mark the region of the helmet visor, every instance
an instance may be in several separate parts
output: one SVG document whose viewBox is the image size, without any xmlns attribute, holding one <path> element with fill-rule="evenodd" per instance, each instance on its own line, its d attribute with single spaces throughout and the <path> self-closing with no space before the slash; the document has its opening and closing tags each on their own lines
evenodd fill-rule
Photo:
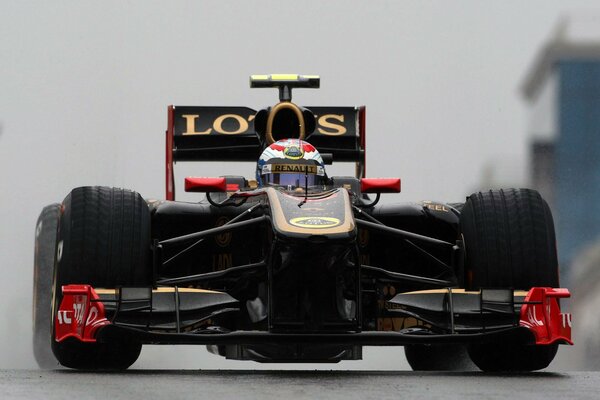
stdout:
<svg viewBox="0 0 600 400">
<path fill-rule="evenodd" d="M 288 173 L 270 173 L 262 176 L 263 181 L 267 185 L 273 185 L 291 188 L 313 187 L 318 186 L 323 184 L 323 177 L 314 174 Z"/>
</svg>

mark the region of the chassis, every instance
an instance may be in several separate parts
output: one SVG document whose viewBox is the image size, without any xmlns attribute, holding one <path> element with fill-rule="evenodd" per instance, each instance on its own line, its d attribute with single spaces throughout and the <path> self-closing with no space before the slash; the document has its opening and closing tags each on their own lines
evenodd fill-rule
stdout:
<svg viewBox="0 0 600 400">
<path fill-rule="evenodd" d="M 102 187 L 75 188 L 60 205 L 48 206 L 41 215 L 37 231 L 34 294 L 34 351 L 42 367 L 58 362 L 67 367 L 85 369 L 125 369 L 137 359 L 143 344 L 203 344 L 213 353 L 232 359 L 266 362 L 335 362 L 361 359 L 363 346 L 403 345 L 413 369 L 457 369 L 459 357 L 469 357 L 483 370 L 534 370 L 544 368 L 553 360 L 558 344 L 571 342 L 571 315 L 561 312 L 558 299 L 570 296 L 568 290 L 559 288 L 552 218 L 546 202 L 532 189 L 508 189 L 475 193 L 459 204 L 433 203 L 378 205 L 380 193 L 400 192 L 400 179 L 365 179 L 365 107 L 299 107 L 290 101 L 293 87 L 319 87 L 316 76 L 253 76 L 252 87 L 279 87 L 281 101 L 273 107 L 256 112 L 243 108 L 203 107 L 170 107 L 167 135 L 166 201 L 146 201 L 133 191 Z M 356 163 L 356 177 L 332 177 L 321 192 L 292 191 L 271 187 L 257 187 L 255 182 L 235 175 L 215 178 L 186 178 L 185 191 L 206 193 L 206 199 L 197 203 L 175 201 L 174 161 L 254 161 L 266 145 L 289 135 L 311 141 L 324 155 L 325 160 Z"/>
</svg>

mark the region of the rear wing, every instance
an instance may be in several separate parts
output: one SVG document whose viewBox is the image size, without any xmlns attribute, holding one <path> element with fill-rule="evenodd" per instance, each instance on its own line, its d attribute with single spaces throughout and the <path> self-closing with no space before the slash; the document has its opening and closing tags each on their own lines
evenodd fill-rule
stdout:
<svg viewBox="0 0 600 400">
<path fill-rule="evenodd" d="M 177 106 L 168 106 L 168 125 L 166 135 L 166 200 L 175 200 L 174 165 L 177 161 L 257 161 L 266 144 L 265 140 L 254 128 L 255 110 L 245 107 Z M 316 129 L 304 138 L 321 152 L 331 154 L 334 162 L 354 162 L 356 166 L 356 178 L 365 177 L 365 129 L 366 107 L 306 107 L 315 115 Z"/>
</svg>

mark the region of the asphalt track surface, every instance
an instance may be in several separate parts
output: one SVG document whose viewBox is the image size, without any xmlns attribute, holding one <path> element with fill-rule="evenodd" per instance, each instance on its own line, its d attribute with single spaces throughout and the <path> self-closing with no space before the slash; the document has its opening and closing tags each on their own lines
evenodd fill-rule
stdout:
<svg viewBox="0 0 600 400">
<path fill-rule="evenodd" d="M 477 372 L 453 373 L 419 373 L 408 371 L 292 371 L 160 370 L 131 370 L 121 373 L 87 373 L 68 370 L 47 371 L 37 370 L 1 370 L 0 375 L 0 399 L 131 399 L 258 399 L 264 400 L 323 399 L 522 399 L 600 399 L 600 372 L 541 372 L 525 374 L 486 374 Z"/>
</svg>

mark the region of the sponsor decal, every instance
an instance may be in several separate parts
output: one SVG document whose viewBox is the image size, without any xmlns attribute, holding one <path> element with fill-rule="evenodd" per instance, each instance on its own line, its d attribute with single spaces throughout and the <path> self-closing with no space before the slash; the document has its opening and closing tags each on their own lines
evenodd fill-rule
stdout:
<svg viewBox="0 0 600 400">
<path fill-rule="evenodd" d="M 529 321 L 531 325 L 536 326 L 544 326 L 544 322 L 543 320 L 538 318 L 537 313 L 537 309 L 539 308 L 534 306 L 534 307 L 529 308 L 527 311 L 527 316 Z"/>
<path fill-rule="evenodd" d="M 233 258 L 232 253 L 224 253 L 220 254 L 214 254 L 212 257 L 213 270 L 215 271 L 219 271 L 224 270 L 233 266 Z"/>
<path fill-rule="evenodd" d="M 286 158 L 296 160 L 300 159 L 304 156 L 304 152 L 302 148 L 298 146 L 294 145 L 289 145 L 291 146 L 286 147 L 283 153 Z"/>
<path fill-rule="evenodd" d="M 337 226 L 341 224 L 341 222 L 339 219 L 331 217 L 321 217 L 316 216 L 312 217 L 299 217 L 291 219 L 289 222 L 293 225 L 298 227 L 314 229 L 328 228 Z"/>
<path fill-rule="evenodd" d="M 255 114 L 242 114 L 233 112 L 220 114 L 203 110 L 202 115 L 198 113 L 182 114 L 178 115 L 181 123 L 176 125 L 176 135 L 236 135 L 247 134 L 253 132 L 253 126 L 251 126 L 255 118 Z M 344 114 L 323 114 L 325 115 L 315 116 L 317 121 L 317 131 L 321 134 L 329 136 L 342 136 L 348 132 L 348 127 L 346 123 Z M 307 150 L 305 146 L 304 151 L 315 151 L 313 150 Z"/>
<path fill-rule="evenodd" d="M 340 136 L 346 134 L 347 130 L 345 126 L 344 115 L 342 114 L 328 114 L 318 117 L 317 122 L 318 128 L 318 132 L 330 136 Z"/>
<path fill-rule="evenodd" d="M 571 313 L 560 313 L 560 315 L 562 319 L 562 327 L 565 328 L 571 328 L 572 326 L 572 320 Z"/>
<path fill-rule="evenodd" d="M 209 135 L 214 131 L 219 134 L 230 135 L 244 134 L 249 131 L 249 126 L 248 122 L 253 121 L 255 115 L 250 115 L 246 118 L 237 114 L 226 114 L 220 115 L 213 120 L 212 127 L 201 131 L 197 131 L 197 119 L 201 116 L 198 114 L 188 114 L 180 116 L 186 120 L 186 130 L 181 135 Z M 226 125 L 233 125 L 233 127 L 225 128 Z"/>
<path fill-rule="evenodd" d="M 268 173 L 306 173 L 315 175 L 319 172 L 316 165 L 311 165 L 289 164 L 268 164 L 262 167 L 263 174 Z"/>
<path fill-rule="evenodd" d="M 70 315 L 71 312 L 67 310 L 60 310 L 57 312 L 57 316 L 59 324 L 71 324 L 72 322 Z"/>
<path fill-rule="evenodd" d="M 431 202 L 432 201 L 423 201 L 423 207 L 424 207 L 430 210 L 434 211 L 449 212 L 449 210 L 445 205 Z"/>
<path fill-rule="evenodd" d="M 358 240 L 359 247 L 363 248 L 367 246 L 369 243 L 370 236 L 370 232 L 368 230 L 364 229 L 359 229 L 358 232 Z"/>
<path fill-rule="evenodd" d="M 384 318 L 377 318 L 377 331 L 398 331 L 414 327 L 426 327 L 428 328 L 432 326 L 423 322 L 413 317 L 403 317 L 393 318 L 388 317 Z"/>
<path fill-rule="evenodd" d="M 99 312 L 97 308 L 98 307 L 92 306 L 89 313 L 88 317 L 86 321 L 86 325 L 90 325 L 94 322 L 95 322 L 98 317 L 99 313 Z"/>
<path fill-rule="evenodd" d="M 217 245 L 221 247 L 226 247 L 230 244 L 232 237 L 232 232 L 227 232 L 217 235 L 215 235 L 214 239 Z M 222 216 L 217 219 L 215 223 L 215 227 L 219 227 L 223 225 L 229 221 L 230 220 L 226 217 Z"/>
<path fill-rule="evenodd" d="M 82 325 L 85 313 L 86 304 L 87 296 L 74 296 L 74 301 L 72 305 L 73 309 L 72 311 L 68 310 L 58 310 L 57 317 L 59 324 L 71 324 L 74 318 L 78 325 Z M 92 316 L 92 312 L 87 320 L 90 321 L 90 317 L 92 317 L 91 321 L 94 321 L 98 314 L 98 310 L 94 306 L 91 311 L 96 313 Z"/>
<path fill-rule="evenodd" d="M 86 298 L 83 296 L 75 296 L 75 301 L 73 305 L 74 313 L 74 317 L 77 322 L 78 325 L 81 325 L 83 322 L 85 307 L 85 306 L 84 302 Z"/>
</svg>

